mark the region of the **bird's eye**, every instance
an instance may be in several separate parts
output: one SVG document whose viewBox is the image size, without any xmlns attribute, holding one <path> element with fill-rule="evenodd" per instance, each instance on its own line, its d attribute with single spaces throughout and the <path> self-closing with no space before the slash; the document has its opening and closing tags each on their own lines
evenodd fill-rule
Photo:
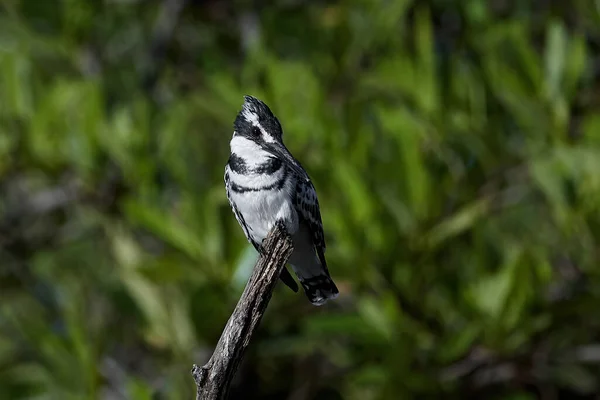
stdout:
<svg viewBox="0 0 600 400">
<path fill-rule="evenodd" d="M 259 128 L 255 126 L 252 129 L 252 135 L 255 136 L 260 136 L 261 134 L 261 132 Z"/>
</svg>

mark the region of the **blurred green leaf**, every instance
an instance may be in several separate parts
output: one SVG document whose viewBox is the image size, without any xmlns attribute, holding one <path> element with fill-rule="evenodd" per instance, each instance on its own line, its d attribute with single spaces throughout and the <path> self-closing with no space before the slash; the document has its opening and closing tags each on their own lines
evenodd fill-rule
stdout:
<svg viewBox="0 0 600 400">
<path fill-rule="evenodd" d="M 164 238 L 167 242 L 183 251 L 192 258 L 201 259 L 203 252 L 197 233 L 186 229 L 185 224 L 174 217 L 155 207 L 145 205 L 133 199 L 129 199 L 123 206 L 128 216 L 132 221 L 140 224 L 149 230 Z"/>
<path fill-rule="evenodd" d="M 282 123 L 287 147 L 309 172 L 318 192 L 327 246 L 327 265 L 341 295 L 319 309 L 279 283 L 233 382 L 232 397 L 346 399 L 534 397 L 543 392 L 569 397 L 593 394 L 600 383 L 600 374 L 589 359 L 563 357 L 594 346 L 598 336 L 598 238 L 600 234 L 600 172 L 597 57 L 600 15 L 594 2 L 489 3 L 481 0 L 432 2 L 360 0 L 331 3 L 276 1 L 269 5 L 192 2 L 118 2 L 0 0 L 0 394 L 1 399 L 192 398 L 196 389 L 189 375 L 190 365 L 207 361 L 258 256 L 232 215 L 223 189 L 223 168 L 227 160 L 234 119 L 248 93 L 264 100 Z M 487 371 L 502 372 L 506 363 L 520 372 L 488 380 Z M 438 377 L 449 367 L 468 367 L 442 383 Z"/>
<path fill-rule="evenodd" d="M 138 380 L 130 380 L 129 385 L 129 393 L 128 397 L 134 400 L 151 400 L 153 391 L 151 387 L 142 381 Z"/>
<path fill-rule="evenodd" d="M 425 235 L 424 241 L 426 245 L 432 248 L 437 246 L 444 241 L 454 236 L 458 235 L 472 227 L 477 221 L 488 213 L 490 205 L 490 201 L 484 198 L 464 207 L 438 224 Z"/>
<path fill-rule="evenodd" d="M 546 82 L 548 89 L 548 94 L 550 98 L 554 98 L 558 96 L 562 95 L 561 90 L 565 65 L 568 39 L 564 27 L 560 22 L 554 21 L 548 25 L 547 32 L 545 58 Z"/>
<path fill-rule="evenodd" d="M 468 294 L 472 299 L 472 304 L 477 307 L 481 311 L 483 315 L 492 319 L 497 319 L 503 310 L 511 292 L 513 281 L 513 272 L 510 264 L 502 267 L 499 272 L 483 278 L 478 282 L 473 285 L 471 290 Z"/>
<path fill-rule="evenodd" d="M 32 74 L 30 60 L 26 55 L 15 52 L 4 52 L 0 49 L 0 90 L 4 93 L 2 102 L 3 106 L 0 109 L 0 113 L 11 115 L 21 118 L 30 118 L 33 112 L 32 85 Z"/>
<path fill-rule="evenodd" d="M 572 99 L 577 94 L 577 87 L 584 76 L 588 59 L 588 53 L 585 39 L 579 35 L 573 35 L 566 50 L 568 52 L 565 56 L 565 68 L 563 82 L 564 91 L 568 99 Z"/>
</svg>

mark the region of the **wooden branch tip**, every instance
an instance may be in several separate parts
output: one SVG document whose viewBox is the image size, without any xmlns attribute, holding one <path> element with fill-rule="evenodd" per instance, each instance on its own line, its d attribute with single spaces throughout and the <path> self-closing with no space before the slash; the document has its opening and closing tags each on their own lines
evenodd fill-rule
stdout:
<svg viewBox="0 0 600 400">
<path fill-rule="evenodd" d="M 247 347 L 265 312 L 276 284 L 284 267 L 292 253 L 293 247 L 292 241 L 283 224 L 277 223 L 263 242 L 262 250 L 244 290 L 232 314 L 227 322 L 213 353 L 208 362 L 202 367 L 194 364 L 191 372 L 197 387 L 196 400 L 207 400 L 226 399 L 228 394 L 230 385 Z"/>
</svg>

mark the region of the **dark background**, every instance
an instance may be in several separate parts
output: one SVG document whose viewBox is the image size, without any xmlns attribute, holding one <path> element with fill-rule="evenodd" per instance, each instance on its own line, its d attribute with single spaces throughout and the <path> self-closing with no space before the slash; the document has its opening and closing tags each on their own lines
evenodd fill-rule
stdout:
<svg viewBox="0 0 600 400">
<path fill-rule="evenodd" d="M 115 0 L 0 0 L 0 399 L 190 399 L 194 394 L 190 365 L 206 362 L 257 258 L 228 206 L 222 181 L 234 120 L 246 93 L 262 98 L 282 121 L 287 146 L 308 170 L 318 191 L 328 247 L 328 263 L 342 295 L 319 309 L 280 284 L 236 379 L 233 399 L 348 399 L 449 398 L 524 399 L 595 398 L 600 389 L 600 277 L 599 272 L 600 192 L 600 7 L 599 1 L 435 0 L 251 1 Z"/>
</svg>

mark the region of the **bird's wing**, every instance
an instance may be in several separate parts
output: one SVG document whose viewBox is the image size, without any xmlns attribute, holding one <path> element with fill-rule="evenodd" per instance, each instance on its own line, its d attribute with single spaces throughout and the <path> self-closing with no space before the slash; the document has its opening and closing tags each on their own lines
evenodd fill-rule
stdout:
<svg viewBox="0 0 600 400">
<path fill-rule="evenodd" d="M 322 266 L 327 272 L 327 266 L 324 255 L 326 247 L 319 205 L 315 188 L 310 180 L 305 180 L 299 179 L 296 185 L 295 207 L 302 221 L 307 224 L 311 233 L 314 246 Z"/>
<path fill-rule="evenodd" d="M 236 219 L 241 227 L 248 241 L 259 251 L 259 244 L 255 242 L 252 238 L 250 234 L 249 229 L 242 214 L 238 210 L 230 195 L 231 191 L 231 183 L 229 175 L 230 168 L 229 165 L 226 165 L 224 178 L 226 189 L 227 198 L 231 208 L 234 214 Z"/>
</svg>

